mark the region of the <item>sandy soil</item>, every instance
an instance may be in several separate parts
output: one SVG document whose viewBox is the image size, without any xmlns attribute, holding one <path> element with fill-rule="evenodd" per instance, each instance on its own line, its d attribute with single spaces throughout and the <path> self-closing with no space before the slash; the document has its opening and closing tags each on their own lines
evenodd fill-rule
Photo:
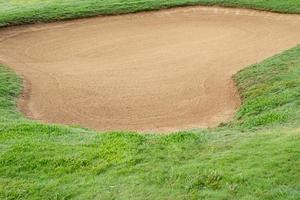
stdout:
<svg viewBox="0 0 300 200">
<path fill-rule="evenodd" d="M 167 131 L 200 127 L 212 127 L 232 118 L 240 103 L 239 97 L 231 76 L 239 70 L 300 43 L 300 15 L 287 15 L 247 10 L 200 7 L 188 7 L 160 11 L 109 17 L 101 17 L 63 22 L 14 27 L 0 30 L 0 62 L 8 65 L 25 78 L 26 86 L 20 102 L 20 108 L 30 118 L 53 123 L 75 124 L 99 130 Z"/>
</svg>

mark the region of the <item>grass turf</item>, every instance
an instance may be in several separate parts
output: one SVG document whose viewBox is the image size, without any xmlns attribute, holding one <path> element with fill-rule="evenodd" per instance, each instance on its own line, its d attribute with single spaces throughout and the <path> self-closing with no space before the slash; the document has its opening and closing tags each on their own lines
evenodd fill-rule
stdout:
<svg viewBox="0 0 300 200">
<path fill-rule="evenodd" d="M 4 66 L 0 67 L 0 199 L 271 199 L 300 199 L 300 193 L 300 75 L 300 46 L 299 46 L 239 72 L 234 78 L 239 88 L 243 100 L 243 104 L 233 121 L 214 129 L 188 131 L 169 135 L 142 135 L 134 133 L 99 133 L 81 128 L 56 125 L 46 125 L 26 119 L 16 109 L 15 101 L 22 88 L 22 80 Z M 53 10 L 40 0 L 30 1 L 15 1 L 0 1 L 0 15 L 12 16 L 11 21 L 0 17 L 2 25 L 41 21 L 56 20 L 64 17 L 59 1 L 50 1 L 59 8 Z M 125 12 L 144 10 L 139 3 L 127 4 L 134 1 L 105 1 L 73 1 L 62 1 L 66 4 L 88 8 L 91 2 L 101 6 L 103 10 L 107 9 L 107 13 L 96 12 L 91 14 L 110 14 L 120 6 L 129 9 Z M 280 9 L 285 12 L 299 10 L 299 1 L 257 1 L 217 1 L 222 5 L 237 2 L 257 8 L 279 9 L 279 4 L 283 5 Z M 203 2 L 205 1 L 186 1 L 167 1 L 172 3 Z M 152 1 L 154 5 L 162 5 L 163 1 Z M 49 19 L 43 18 L 47 12 L 52 14 Z M 40 7 L 42 9 L 32 13 L 28 11 Z M 76 9 L 69 8 L 73 14 L 78 14 Z M 26 7 L 22 13 L 17 5 Z M 80 15 L 69 15 L 73 17 L 85 16 L 84 12 Z"/>
<path fill-rule="evenodd" d="M 212 5 L 232 7 L 239 7 L 279 12 L 288 13 L 300 13 L 300 0 L 218 0 L 143 0 L 28 0 L 0 0 L 0 26 L 14 25 L 27 23 L 44 22 L 54 21 L 64 19 L 69 19 L 76 18 L 99 15 L 110 15 L 135 12 L 142 11 L 155 10 L 164 8 L 168 8 L 176 6 L 199 5 Z"/>
</svg>

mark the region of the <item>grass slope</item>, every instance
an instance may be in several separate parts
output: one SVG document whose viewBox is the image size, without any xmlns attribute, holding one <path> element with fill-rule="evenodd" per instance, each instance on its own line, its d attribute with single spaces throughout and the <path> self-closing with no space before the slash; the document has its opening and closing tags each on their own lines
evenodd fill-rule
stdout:
<svg viewBox="0 0 300 200">
<path fill-rule="evenodd" d="M 283 199 L 300 199 L 300 45 L 281 54 L 241 71 L 234 77 L 241 93 L 243 104 L 233 121 L 218 128 L 205 130 L 197 130 L 167 135 L 142 135 L 134 133 L 99 133 L 80 128 L 56 125 L 46 125 L 26 119 L 17 111 L 15 101 L 22 88 L 22 80 L 4 66 L 0 66 L 0 199 L 134 199 L 252 199 Z M 245 0 L 227 1 L 176 0 L 164 1 L 160 0 L 144 1 L 122 0 L 50 1 L 33 0 L 29 1 L 14 0 L 8 1 L 0 0 L 0 25 L 5 25 L 54 20 L 100 14 L 113 14 L 180 5 L 205 3 L 232 6 L 238 6 L 287 12 L 300 12 L 299 0 L 288 0 L 284 1 L 274 0 L 263 1 L 257 0 L 249 1 Z"/>
<path fill-rule="evenodd" d="M 269 199 L 296 200 L 300 198 L 300 147 L 300 128 L 299 124 L 300 90 L 300 46 L 269 59 L 260 64 L 254 65 L 238 73 L 235 77 L 241 92 L 244 102 L 236 118 L 230 123 L 219 128 L 208 130 L 198 130 L 167 135 L 141 135 L 133 133 L 107 133 L 101 134 L 84 129 L 53 125 L 45 125 L 25 119 L 15 110 L 15 99 L 21 90 L 21 81 L 16 75 L 1 65 L 0 70 L 0 190 L 0 199 Z"/>
<path fill-rule="evenodd" d="M 198 5 L 212 5 L 234 7 L 239 7 L 256 9 L 287 13 L 300 13 L 300 0 L 221 0 L 146 0 L 0 0 L 0 26 L 4 26 L 28 23 L 43 22 L 84 17 L 99 15 L 107 15 L 127 13 L 142 11 L 153 10 L 177 6 Z"/>
</svg>

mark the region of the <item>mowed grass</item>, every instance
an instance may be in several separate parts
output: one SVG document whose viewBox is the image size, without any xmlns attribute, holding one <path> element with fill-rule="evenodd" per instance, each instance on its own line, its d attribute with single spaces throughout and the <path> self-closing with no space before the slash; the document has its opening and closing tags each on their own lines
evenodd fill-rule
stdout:
<svg viewBox="0 0 300 200">
<path fill-rule="evenodd" d="M 16 99 L 22 90 L 22 79 L 5 67 L 0 65 L 0 199 L 134 199 L 211 199 L 284 200 L 300 200 L 300 45 L 292 49 L 249 67 L 236 74 L 234 78 L 240 91 L 243 103 L 235 118 L 231 122 L 216 128 L 181 132 L 168 135 L 152 135 L 123 132 L 101 133 L 81 128 L 58 125 L 47 125 L 26 119 L 16 110 Z M 243 6 L 287 12 L 296 12 L 300 9 L 299 1 L 229 1 L 153 1 L 123 1 L 43 1 L 37 0 L 33 1 L 0 1 L 0 22 L 4 25 L 53 20 L 99 14 L 116 14 L 120 7 L 127 12 L 143 10 L 147 5 L 156 10 L 167 3 L 169 6 L 208 2 L 220 5 Z M 106 13 L 95 12 L 90 14 L 90 8 L 106 10 Z M 67 16 L 65 10 L 72 14 Z M 85 12 L 81 12 L 82 8 L 86 8 Z M 11 16 L 6 19 L 1 16 Z M 62 4 L 69 5 L 62 8 Z"/>
<path fill-rule="evenodd" d="M 0 26 L 14 25 L 27 23 L 44 22 L 54 21 L 64 19 L 70 19 L 77 18 L 100 15 L 111 15 L 136 12 L 141 11 L 155 10 L 164 8 L 168 8 L 178 6 L 201 5 L 237 7 L 265 10 L 287 13 L 300 13 L 300 0 L 0 0 Z"/>
</svg>

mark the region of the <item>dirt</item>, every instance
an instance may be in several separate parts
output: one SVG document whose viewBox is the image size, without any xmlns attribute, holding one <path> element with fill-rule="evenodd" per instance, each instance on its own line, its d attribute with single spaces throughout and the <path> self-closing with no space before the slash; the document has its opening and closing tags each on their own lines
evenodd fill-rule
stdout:
<svg viewBox="0 0 300 200">
<path fill-rule="evenodd" d="M 71 21 L 13 27 L 0 30 L 0 61 L 13 69 L 25 79 L 25 88 L 19 104 L 21 110 L 30 118 L 46 122 L 78 125 L 98 130 L 171 131 L 196 128 L 213 127 L 232 118 L 240 105 L 240 99 L 236 88 L 231 78 L 233 74 L 244 68 L 300 43 L 300 16 L 280 14 L 239 9 L 204 7 L 187 7 L 160 11 L 116 16 L 91 18 Z"/>
</svg>

